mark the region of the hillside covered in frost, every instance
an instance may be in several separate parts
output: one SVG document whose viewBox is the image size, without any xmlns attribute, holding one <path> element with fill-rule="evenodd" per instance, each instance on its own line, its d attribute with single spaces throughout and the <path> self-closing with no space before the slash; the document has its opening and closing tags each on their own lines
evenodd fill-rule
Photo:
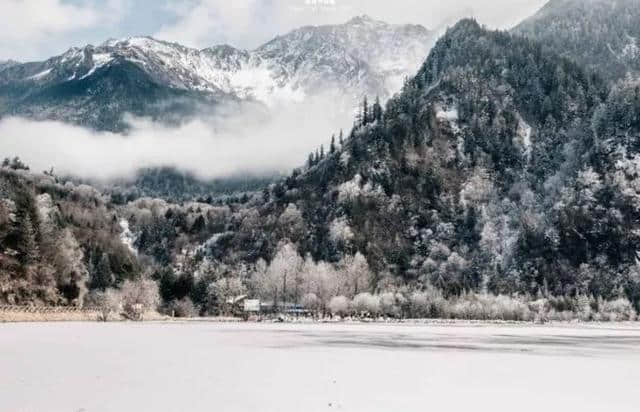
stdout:
<svg viewBox="0 0 640 412">
<path fill-rule="evenodd" d="M 572 58 L 586 69 L 596 71 L 604 78 L 610 81 L 622 80 L 628 72 L 638 75 L 640 68 L 640 0 L 551 0 L 536 14 L 519 24 L 512 32 L 527 36 L 540 42 L 563 57 Z"/>
</svg>

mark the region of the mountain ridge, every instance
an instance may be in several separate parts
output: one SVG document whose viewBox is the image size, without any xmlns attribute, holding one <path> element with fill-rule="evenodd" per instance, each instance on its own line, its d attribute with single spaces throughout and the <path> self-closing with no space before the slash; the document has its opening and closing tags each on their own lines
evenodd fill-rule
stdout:
<svg viewBox="0 0 640 412">
<path fill-rule="evenodd" d="M 360 16 L 342 25 L 307 26 L 277 37 L 252 51 L 237 49 L 227 45 L 209 47 L 199 50 L 145 36 L 132 37 L 118 40 L 110 39 L 97 46 L 73 47 L 62 54 L 43 61 L 8 65 L 0 70 L 0 98 L 6 102 L 5 110 L 0 105 L 0 115 L 42 116 L 84 124 L 103 130 L 121 130 L 124 126 L 121 121 L 110 126 L 107 120 L 96 121 L 87 113 L 72 113 L 83 108 L 107 119 L 114 119 L 130 109 L 134 115 L 144 115 L 149 111 L 153 117 L 160 118 L 168 113 L 155 111 L 153 95 L 193 97 L 193 101 L 183 107 L 184 112 L 191 110 L 186 106 L 209 105 L 211 100 L 254 100 L 269 106 L 283 102 L 298 102 L 311 95 L 331 89 L 339 90 L 350 99 L 355 100 L 366 94 L 389 98 L 401 85 L 404 77 L 408 76 L 420 65 L 432 38 L 432 33 L 420 26 L 391 25 Z M 149 102 L 145 101 L 145 94 L 140 92 L 137 99 L 132 95 L 115 102 L 110 99 L 111 83 L 101 78 L 109 69 L 117 77 L 130 75 L 138 78 L 154 90 Z M 51 89 L 48 96 L 55 97 L 54 91 L 67 88 L 79 90 L 73 100 L 61 93 L 58 105 L 51 100 L 38 101 L 39 94 Z"/>
</svg>

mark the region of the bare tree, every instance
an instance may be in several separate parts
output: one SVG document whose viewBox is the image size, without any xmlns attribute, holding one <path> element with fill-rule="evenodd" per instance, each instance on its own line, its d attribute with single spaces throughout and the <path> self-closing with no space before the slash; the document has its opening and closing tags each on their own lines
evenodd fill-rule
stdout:
<svg viewBox="0 0 640 412">
<path fill-rule="evenodd" d="M 327 308 L 331 299 L 340 294 L 341 288 L 341 283 L 340 276 L 336 271 L 333 266 L 325 262 L 314 263 L 309 255 L 306 259 L 302 269 L 303 285 L 305 292 L 314 294 L 318 300 L 319 310 L 326 313 Z"/>
<path fill-rule="evenodd" d="M 343 273 L 344 277 L 345 294 L 348 296 L 355 296 L 360 293 L 366 291 L 370 288 L 371 274 L 366 258 L 358 251 L 355 255 L 344 257 L 340 263 L 340 268 Z"/>
<path fill-rule="evenodd" d="M 125 315 L 131 319 L 138 320 L 142 320 L 143 316 L 146 311 L 155 310 L 160 302 L 160 298 L 157 284 L 153 281 L 149 279 L 144 279 L 136 281 L 125 281 L 121 288 L 121 294 Z"/>
<path fill-rule="evenodd" d="M 277 305 L 279 300 L 284 304 L 287 299 L 299 300 L 301 291 L 300 284 L 303 260 L 299 255 L 295 246 L 288 242 L 283 244 L 279 247 L 278 251 L 259 282 L 263 285 L 259 288 L 264 292 L 264 298 L 273 299 L 274 306 Z"/>
<path fill-rule="evenodd" d="M 302 300 L 302 304 L 304 308 L 312 312 L 314 316 L 318 316 L 318 315 L 321 310 L 321 303 L 317 296 L 313 293 L 308 293 L 303 296 Z"/>
<path fill-rule="evenodd" d="M 94 307 L 99 310 L 98 320 L 101 321 L 106 322 L 114 315 L 118 315 L 122 308 L 122 297 L 119 291 L 114 289 L 106 289 L 108 290 L 93 292 L 87 299 L 87 304 Z"/>
</svg>

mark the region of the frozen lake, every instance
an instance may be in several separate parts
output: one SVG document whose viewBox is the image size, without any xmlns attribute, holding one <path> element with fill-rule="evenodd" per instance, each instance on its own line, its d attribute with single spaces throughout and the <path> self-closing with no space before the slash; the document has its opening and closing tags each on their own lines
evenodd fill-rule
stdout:
<svg viewBox="0 0 640 412">
<path fill-rule="evenodd" d="M 202 322 L 170 323 L 82 323 L 0 324 L 0 411 L 260 411 L 297 412 L 342 410 L 351 411 L 640 411 L 640 325 L 564 326 L 464 326 L 340 324 L 224 324 Z"/>
</svg>

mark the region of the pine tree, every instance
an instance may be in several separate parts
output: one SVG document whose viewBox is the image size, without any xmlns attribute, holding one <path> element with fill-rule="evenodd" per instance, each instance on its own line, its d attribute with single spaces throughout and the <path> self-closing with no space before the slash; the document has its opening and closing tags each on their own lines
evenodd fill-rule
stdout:
<svg viewBox="0 0 640 412">
<path fill-rule="evenodd" d="M 192 233 L 199 233 L 205 228 L 206 224 L 206 222 L 202 214 L 200 214 L 195 220 L 191 229 Z"/>
<path fill-rule="evenodd" d="M 36 238 L 37 233 L 29 213 L 25 213 L 19 224 L 19 235 L 17 249 L 19 253 L 21 262 L 26 265 L 36 263 L 39 257 L 39 253 L 38 244 Z"/>
<path fill-rule="evenodd" d="M 339 143 L 341 148 L 343 147 L 344 141 L 343 131 L 344 130 L 340 129 L 339 138 Z"/>
<path fill-rule="evenodd" d="M 323 145 L 321 145 L 320 148 L 320 160 L 324 159 L 325 154 Z"/>
<path fill-rule="evenodd" d="M 330 154 L 334 154 L 336 150 L 335 141 L 335 135 L 332 135 L 331 140 L 329 151 Z"/>
<path fill-rule="evenodd" d="M 382 106 L 381 106 L 379 97 L 377 95 L 375 102 L 373 106 L 373 111 L 372 115 L 374 121 L 380 121 L 382 118 Z"/>
<path fill-rule="evenodd" d="M 115 281 L 115 277 L 111 269 L 111 263 L 109 255 L 103 251 L 97 263 L 94 267 L 91 274 L 91 280 L 90 287 L 93 289 L 98 289 L 103 290 L 107 288 L 112 286 Z"/>
<path fill-rule="evenodd" d="M 361 124 L 364 126 L 364 125 L 368 124 L 369 120 L 369 110 L 367 97 L 365 95 L 363 102 L 363 107 Z"/>
</svg>

